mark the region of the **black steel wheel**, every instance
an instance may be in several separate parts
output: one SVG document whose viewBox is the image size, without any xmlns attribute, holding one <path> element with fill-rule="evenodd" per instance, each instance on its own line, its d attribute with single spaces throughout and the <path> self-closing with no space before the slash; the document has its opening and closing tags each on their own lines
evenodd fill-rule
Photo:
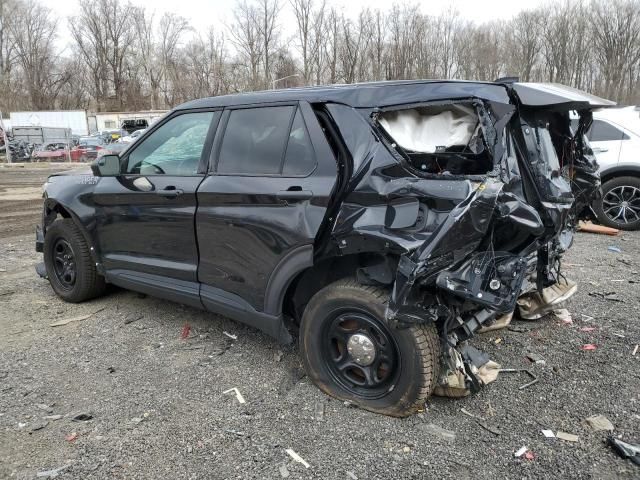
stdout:
<svg viewBox="0 0 640 480">
<path fill-rule="evenodd" d="M 608 226 L 624 230 L 635 230 L 640 229 L 640 178 L 634 177 L 618 177 L 605 182 L 602 187 L 603 192 L 602 197 L 595 202 L 593 206 L 594 210 L 599 221 Z"/>
<path fill-rule="evenodd" d="M 76 265 L 74 253 L 70 243 L 64 238 L 57 238 L 53 247 L 53 272 L 58 282 L 66 289 L 71 289 L 74 287 L 76 279 Z"/>
<path fill-rule="evenodd" d="M 75 303 L 84 301 L 100 295 L 106 290 L 104 278 L 97 273 L 95 263 L 91 255 L 90 249 L 81 231 L 75 224 L 72 219 L 62 219 L 56 221 L 47 228 L 43 248 L 44 261 L 49 281 L 53 289 L 59 297 L 66 301 Z"/>
<path fill-rule="evenodd" d="M 397 378 L 399 373 L 398 349 L 392 335 L 387 326 L 365 311 L 354 308 L 335 311 L 334 320 L 325 322 L 327 327 L 324 337 L 325 356 L 329 360 L 328 367 L 335 381 L 341 385 L 344 389 L 354 394 L 367 398 L 378 398 L 384 395 Z"/>
<path fill-rule="evenodd" d="M 400 417 L 409 415 L 421 408 L 435 386 L 439 362 L 440 346 L 435 325 L 419 325 L 403 328 L 396 328 L 389 325 L 385 316 L 389 292 L 380 288 L 360 285 L 355 279 L 343 279 L 327 286 L 314 295 L 305 309 L 300 326 L 300 348 L 306 371 L 313 382 L 326 393 L 342 400 L 348 400 L 367 410 L 388 415 Z"/>
</svg>

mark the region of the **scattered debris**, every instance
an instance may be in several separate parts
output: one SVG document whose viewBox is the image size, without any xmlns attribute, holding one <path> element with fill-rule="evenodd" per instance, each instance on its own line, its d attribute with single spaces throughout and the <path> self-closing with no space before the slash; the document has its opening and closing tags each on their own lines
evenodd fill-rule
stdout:
<svg viewBox="0 0 640 480">
<path fill-rule="evenodd" d="M 180 338 L 184 340 L 185 339 L 189 336 L 191 328 L 189 324 L 187 323 L 185 323 L 182 329 L 181 333 Z"/>
<path fill-rule="evenodd" d="M 577 435 L 567 433 L 565 432 L 559 431 L 557 432 L 556 433 L 556 437 L 562 440 L 568 441 L 571 442 L 578 442 L 579 438 Z"/>
<path fill-rule="evenodd" d="M 237 335 L 231 334 L 225 331 L 223 331 L 223 334 L 234 341 L 238 339 Z"/>
<path fill-rule="evenodd" d="M 633 356 L 635 356 L 638 351 L 638 350 L 640 346 L 640 345 L 637 344 L 633 350 L 632 355 Z"/>
<path fill-rule="evenodd" d="M 604 300 L 615 302 L 624 303 L 624 301 L 620 299 L 616 298 L 615 299 L 616 292 L 609 292 L 605 293 L 597 292 L 591 292 L 587 295 L 597 298 L 600 298 Z"/>
<path fill-rule="evenodd" d="M 497 436 L 501 435 L 501 431 L 495 427 L 490 425 L 484 421 L 478 420 L 476 420 L 477 424 L 484 429 Z"/>
<path fill-rule="evenodd" d="M 616 260 L 621 263 L 628 266 L 633 266 L 633 263 L 629 260 L 623 257 L 616 257 Z"/>
<path fill-rule="evenodd" d="M 143 318 L 143 315 L 130 315 L 124 320 L 124 324 L 130 324 L 139 320 Z"/>
<path fill-rule="evenodd" d="M 79 434 L 76 432 L 72 432 L 72 433 L 65 435 L 65 440 L 68 442 L 73 442 L 78 438 Z"/>
<path fill-rule="evenodd" d="M 242 404 L 246 403 L 245 399 L 239 391 L 237 387 L 233 387 L 233 388 L 227 390 L 222 393 L 224 394 L 228 394 L 226 393 L 234 392 L 239 403 Z"/>
<path fill-rule="evenodd" d="M 552 430 L 541 430 L 542 434 L 547 438 L 555 438 L 555 436 Z"/>
<path fill-rule="evenodd" d="M 92 415 L 88 413 L 80 413 L 72 418 L 72 421 L 79 422 L 85 422 L 90 420 L 94 418 L 93 417 Z"/>
<path fill-rule="evenodd" d="M 621 253 L 622 251 L 619 247 L 615 246 L 608 246 L 608 251 L 610 251 L 616 253 Z"/>
<path fill-rule="evenodd" d="M 237 436 L 244 436 L 246 435 L 242 432 L 229 429 L 227 429 L 223 430 L 227 433 L 233 434 Z"/>
<path fill-rule="evenodd" d="M 62 419 L 63 417 L 63 415 L 57 414 L 55 415 L 48 415 L 44 417 L 42 417 L 46 420 L 56 421 Z"/>
<path fill-rule="evenodd" d="M 274 353 L 274 359 L 276 362 L 280 362 L 282 359 L 284 355 L 284 353 L 280 350 L 278 350 L 278 351 Z"/>
<path fill-rule="evenodd" d="M 528 447 L 524 446 L 522 447 L 514 453 L 514 457 L 519 458 L 525 454 L 528 450 Z"/>
<path fill-rule="evenodd" d="M 596 330 L 598 328 L 594 327 L 583 327 L 579 329 L 579 331 L 584 332 L 591 332 Z"/>
<path fill-rule="evenodd" d="M 290 474 L 289 473 L 288 469 L 283 465 L 282 464 L 279 468 L 279 471 L 282 478 L 288 478 Z"/>
<path fill-rule="evenodd" d="M 39 409 L 47 412 L 48 413 L 52 413 L 53 411 L 53 406 L 54 405 L 50 406 L 46 404 L 36 404 L 35 406 Z"/>
<path fill-rule="evenodd" d="M 64 466 L 49 470 L 37 472 L 36 475 L 37 478 L 55 478 L 59 476 L 62 472 L 68 468 L 69 468 L 69 465 Z"/>
<path fill-rule="evenodd" d="M 441 427 L 432 423 L 424 425 L 424 429 L 426 432 L 439 437 L 443 439 L 451 442 L 455 441 L 456 435 L 455 431 L 448 430 Z"/>
<path fill-rule="evenodd" d="M 582 320 L 586 322 L 591 322 L 595 320 L 595 318 L 585 314 L 581 314 Z"/>
<path fill-rule="evenodd" d="M 612 447 L 622 458 L 627 458 L 631 460 L 635 465 L 640 465 L 640 445 L 627 443 L 612 436 L 609 436 L 607 440 L 608 445 Z"/>
<path fill-rule="evenodd" d="M 526 369 L 500 369 L 499 372 L 502 373 L 518 373 L 523 372 L 527 374 L 528 376 L 532 378 L 532 381 L 518 387 L 519 390 L 523 390 L 537 383 L 538 383 L 539 380 L 535 374 L 534 374 L 530 371 Z"/>
<path fill-rule="evenodd" d="M 502 342 L 502 338 L 496 338 L 494 342 L 494 344 L 498 345 L 499 344 Z"/>
<path fill-rule="evenodd" d="M 149 413 L 145 411 L 142 417 L 134 417 L 131 421 L 132 423 L 137 424 L 141 423 L 142 422 L 147 418 L 149 417 Z"/>
<path fill-rule="evenodd" d="M 509 325 L 508 330 L 513 332 L 520 333 L 527 333 L 531 332 L 534 328 L 520 326 L 516 325 Z"/>
<path fill-rule="evenodd" d="M 13 291 L 8 291 L 0 292 L 0 297 L 3 296 L 10 295 L 16 292 L 12 290 Z"/>
<path fill-rule="evenodd" d="M 91 313 L 79 316 L 67 318 L 50 324 L 51 327 L 62 326 L 66 325 L 73 322 L 83 321 L 89 318 L 105 309 L 106 307 L 97 310 Z"/>
<path fill-rule="evenodd" d="M 591 222 L 586 222 L 580 221 L 578 227 L 578 231 L 588 233 L 601 234 L 605 235 L 614 236 L 618 235 L 621 232 L 618 229 L 594 224 Z"/>
<path fill-rule="evenodd" d="M 299 463 L 303 464 L 306 468 L 310 468 L 310 465 L 292 449 L 285 449 L 286 453 L 294 460 Z"/>
<path fill-rule="evenodd" d="M 315 406 L 315 412 L 314 416 L 315 420 L 320 421 L 324 419 L 325 410 L 325 406 L 324 402 L 320 401 L 316 401 Z"/>
<path fill-rule="evenodd" d="M 473 414 L 464 408 L 461 408 L 460 411 L 464 414 L 475 419 L 482 420 L 484 420 L 485 419 L 481 417 L 474 414 Z"/>
<path fill-rule="evenodd" d="M 608 419 L 602 415 L 596 415 L 589 417 L 585 420 L 593 430 L 598 431 L 614 431 L 614 426 Z"/>
<path fill-rule="evenodd" d="M 32 425 L 30 431 L 33 432 L 46 428 L 49 422 L 48 421 L 44 421 L 42 422 L 38 422 Z"/>
<path fill-rule="evenodd" d="M 112 366 L 107 368 L 107 372 L 111 374 L 111 373 L 115 373 L 116 369 Z"/>
<path fill-rule="evenodd" d="M 537 365 L 543 366 L 547 364 L 543 357 L 535 353 L 527 353 L 526 356 L 529 360 Z"/>
<path fill-rule="evenodd" d="M 530 461 L 535 459 L 535 454 L 533 452 L 529 451 L 528 451 L 524 454 L 524 458 L 525 458 Z"/>
<path fill-rule="evenodd" d="M 573 324 L 573 321 L 570 312 L 566 309 L 555 309 L 557 310 L 553 310 L 553 314 L 557 320 L 561 321 L 563 323 L 568 325 Z"/>
<path fill-rule="evenodd" d="M 593 344 L 584 344 L 586 345 L 582 345 L 581 350 L 586 351 L 592 351 L 597 349 L 598 348 L 597 345 Z"/>
<path fill-rule="evenodd" d="M 349 479 L 354 480 L 358 480 L 358 478 L 353 472 L 349 471 L 347 471 L 346 474 Z"/>
</svg>

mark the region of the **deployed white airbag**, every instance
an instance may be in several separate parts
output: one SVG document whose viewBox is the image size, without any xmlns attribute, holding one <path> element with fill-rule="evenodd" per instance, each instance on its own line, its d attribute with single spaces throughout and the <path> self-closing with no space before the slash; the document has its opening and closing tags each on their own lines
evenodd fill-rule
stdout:
<svg viewBox="0 0 640 480">
<path fill-rule="evenodd" d="M 416 152 L 427 153 L 433 153 L 450 147 L 454 145 L 468 145 L 478 125 L 477 115 L 472 108 L 460 105 L 448 105 L 444 107 L 422 107 L 383 113 L 379 118 L 379 123 L 397 144 L 404 149 Z"/>
</svg>

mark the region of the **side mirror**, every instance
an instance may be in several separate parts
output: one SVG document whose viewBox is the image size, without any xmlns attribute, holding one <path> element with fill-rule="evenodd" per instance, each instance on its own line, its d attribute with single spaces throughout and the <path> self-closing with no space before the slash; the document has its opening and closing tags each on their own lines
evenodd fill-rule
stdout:
<svg viewBox="0 0 640 480">
<path fill-rule="evenodd" d="M 99 177 L 116 176 L 121 173 L 120 158 L 118 155 L 112 154 L 107 154 L 97 159 L 91 164 L 91 168 L 94 175 Z"/>
</svg>

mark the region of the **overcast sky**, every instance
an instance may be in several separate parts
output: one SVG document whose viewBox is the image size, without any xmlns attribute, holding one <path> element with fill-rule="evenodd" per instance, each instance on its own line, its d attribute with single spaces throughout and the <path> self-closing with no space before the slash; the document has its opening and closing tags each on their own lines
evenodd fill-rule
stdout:
<svg viewBox="0 0 640 480">
<path fill-rule="evenodd" d="M 131 0 L 132 4 L 145 7 L 147 10 L 156 11 L 159 16 L 165 12 L 172 12 L 186 17 L 197 31 L 205 31 L 212 25 L 219 30 L 224 30 L 224 25 L 231 20 L 234 0 Z M 459 12 L 462 17 L 479 23 L 495 19 L 508 19 L 524 9 L 550 3 L 560 3 L 564 0 L 529 0 L 525 2 L 514 0 L 425 0 L 420 3 L 422 12 L 437 15 L 451 6 Z M 78 0 L 44 0 L 43 3 L 53 10 L 58 16 L 63 17 L 60 23 L 59 43 L 62 47 L 70 42 L 66 20 L 63 18 L 75 15 L 78 8 Z M 364 7 L 385 10 L 389 9 L 393 2 L 388 0 L 327 0 L 328 4 L 343 10 L 347 16 L 353 17 Z M 284 34 L 290 37 L 295 31 L 287 29 L 286 25 L 293 25 L 293 19 L 289 17 L 289 8 L 285 8 L 280 22 L 285 26 Z M 280 0 L 281 5 L 288 5 L 288 0 Z M 407 4 L 417 3 L 408 0 Z"/>
</svg>

